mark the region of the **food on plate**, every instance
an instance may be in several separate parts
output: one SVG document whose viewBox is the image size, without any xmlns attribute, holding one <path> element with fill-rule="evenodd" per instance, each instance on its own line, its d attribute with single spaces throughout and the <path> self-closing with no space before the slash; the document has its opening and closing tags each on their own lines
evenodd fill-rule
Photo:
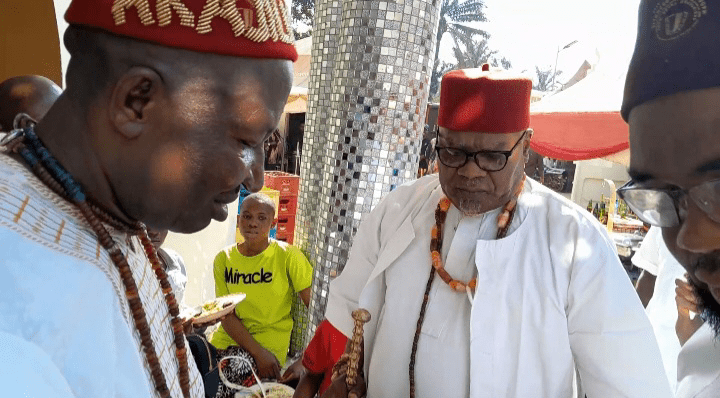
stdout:
<svg viewBox="0 0 720 398">
<path fill-rule="evenodd" d="M 245 298 L 245 293 L 238 293 L 217 298 L 206 303 L 199 307 L 197 307 L 201 312 L 193 317 L 193 323 L 201 323 L 213 321 L 221 318 L 231 312 L 235 306 Z"/>
<path fill-rule="evenodd" d="M 285 386 L 275 386 L 265 389 L 265 398 L 292 398 L 294 393 L 293 389 L 289 387 Z M 249 397 L 252 398 L 263 398 L 262 392 L 258 391 Z"/>
</svg>

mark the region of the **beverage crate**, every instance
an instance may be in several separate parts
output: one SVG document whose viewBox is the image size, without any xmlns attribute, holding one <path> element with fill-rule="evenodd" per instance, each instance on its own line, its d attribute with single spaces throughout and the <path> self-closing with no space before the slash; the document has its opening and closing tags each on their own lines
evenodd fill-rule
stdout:
<svg viewBox="0 0 720 398">
<path fill-rule="evenodd" d="M 289 244 L 293 244 L 294 233 L 286 234 L 284 234 L 278 233 L 275 239 L 281 241 L 285 242 Z"/>
<path fill-rule="evenodd" d="M 278 213 L 278 217 L 289 216 L 295 216 L 297 211 L 297 196 L 282 196 L 279 202 Z"/>
<path fill-rule="evenodd" d="M 283 235 L 287 236 L 288 235 L 292 236 L 294 234 L 295 220 L 295 216 L 281 216 L 278 218 L 277 229 L 277 236 Z"/>
<path fill-rule="evenodd" d="M 290 195 L 293 196 L 297 196 L 299 188 L 299 176 L 284 172 L 276 171 L 266 171 L 264 176 L 265 182 L 265 186 L 279 191 L 282 196 Z"/>
</svg>

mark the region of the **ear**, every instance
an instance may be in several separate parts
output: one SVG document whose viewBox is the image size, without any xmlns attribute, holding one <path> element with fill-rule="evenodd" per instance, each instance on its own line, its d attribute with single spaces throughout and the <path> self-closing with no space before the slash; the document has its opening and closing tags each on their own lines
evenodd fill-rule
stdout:
<svg viewBox="0 0 720 398">
<path fill-rule="evenodd" d="M 160 109 L 158 105 L 165 91 L 164 83 L 160 75 L 149 67 L 138 67 L 131 68 L 121 76 L 114 86 L 110 100 L 110 117 L 115 129 L 128 139 L 135 139 L 146 131 L 151 120 L 150 114 Z"/>
</svg>

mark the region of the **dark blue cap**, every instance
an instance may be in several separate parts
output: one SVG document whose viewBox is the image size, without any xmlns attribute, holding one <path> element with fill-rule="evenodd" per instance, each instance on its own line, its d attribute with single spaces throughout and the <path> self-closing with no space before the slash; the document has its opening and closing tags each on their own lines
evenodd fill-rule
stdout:
<svg viewBox="0 0 720 398">
<path fill-rule="evenodd" d="M 626 79 L 623 102 L 621 110 L 622 117 L 627 121 L 632 108 L 653 99 L 681 92 L 720 86 L 720 0 L 643 0 L 640 5 L 637 41 Z"/>
</svg>

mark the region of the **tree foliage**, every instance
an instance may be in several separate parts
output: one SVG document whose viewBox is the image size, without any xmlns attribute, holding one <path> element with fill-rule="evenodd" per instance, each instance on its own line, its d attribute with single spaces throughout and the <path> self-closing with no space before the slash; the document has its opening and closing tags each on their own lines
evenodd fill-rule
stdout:
<svg viewBox="0 0 720 398">
<path fill-rule="evenodd" d="M 298 40 L 312 35 L 312 30 L 315 8 L 315 0 L 292 0 L 291 10 L 292 16 L 292 25 L 295 32 L 295 39 Z M 303 29 L 307 26 L 309 29 L 305 30 Z M 297 32 L 301 30 L 301 34 Z"/>
<path fill-rule="evenodd" d="M 501 66 L 506 69 L 511 68 L 511 63 L 506 58 L 498 56 L 498 50 L 491 50 L 489 46 L 487 37 L 470 34 L 464 31 L 454 32 L 451 29 L 451 33 L 454 43 L 453 52 L 456 62 L 457 68 L 477 68 L 486 63 L 496 67 Z"/>
<path fill-rule="evenodd" d="M 552 67 L 541 68 L 536 66 L 536 75 L 537 81 L 533 85 L 533 89 L 540 91 L 552 91 L 556 82 L 557 77 L 561 75 L 563 71 L 558 71 L 554 72 Z"/>
<path fill-rule="evenodd" d="M 434 97 L 439 86 L 439 81 L 443 72 L 438 68 L 443 65 L 438 61 L 439 50 L 441 39 L 446 32 L 450 32 L 451 34 L 460 32 L 465 35 L 485 37 L 486 39 L 490 36 L 485 31 L 465 25 L 465 23 L 474 22 L 483 22 L 488 21 L 483 10 L 485 7 L 483 0 L 442 0 L 438 25 L 438 30 L 436 36 L 435 61 L 432 75 L 430 89 L 431 87 L 430 98 Z"/>
<path fill-rule="evenodd" d="M 449 32 L 453 41 L 453 46 L 452 50 L 455 62 L 442 62 L 438 59 L 435 60 L 433 72 L 437 73 L 438 79 L 432 82 L 430 88 L 430 97 L 433 101 L 437 101 L 441 82 L 441 77 L 450 70 L 458 68 L 478 68 L 487 63 L 495 67 L 501 67 L 508 70 L 512 67 L 511 62 L 504 57 L 500 56 L 498 51 L 490 48 L 488 41 L 489 36 L 485 34 L 479 35 L 473 32 L 451 27 Z"/>
</svg>

